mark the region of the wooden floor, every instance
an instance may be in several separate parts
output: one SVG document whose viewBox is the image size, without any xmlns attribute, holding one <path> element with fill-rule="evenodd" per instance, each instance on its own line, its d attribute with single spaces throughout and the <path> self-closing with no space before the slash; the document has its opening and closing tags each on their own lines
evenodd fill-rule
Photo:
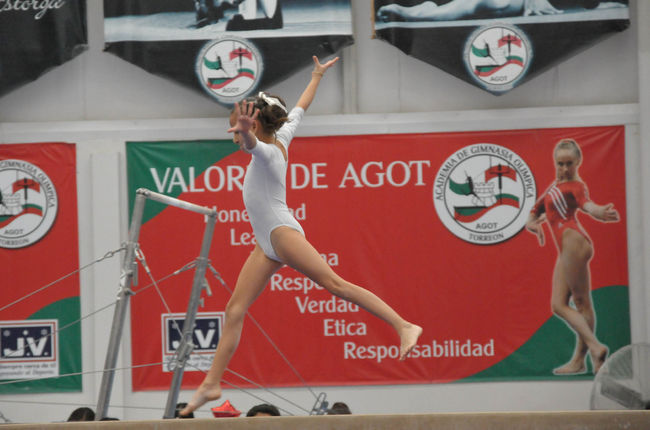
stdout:
<svg viewBox="0 0 650 430">
<path fill-rule="evenodd" d="M 526 412 L 504 413 L 451 413 L 408 415 L 349 415 L 327 416 L 228 418 L 139 421 L 116 421 L 38 424 L 0 425 L 0 429 L 18 429 L 22 430 L 35 429 L 51 430 L 58 429 L 127 429 L 175 430 L 180 429 L 245 430 L 326 430 L 423 430 L 427 429 L 444 430 L 576 430 L 614 430 L 618 429 L 633 430 L 650 430 L 650 411 L 572 411 L 570 412 Z"/>
</svg>

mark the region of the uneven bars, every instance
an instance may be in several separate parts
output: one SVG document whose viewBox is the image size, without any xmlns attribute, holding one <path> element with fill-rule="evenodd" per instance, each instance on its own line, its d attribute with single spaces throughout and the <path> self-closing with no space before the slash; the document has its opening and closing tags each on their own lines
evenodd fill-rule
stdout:
<svg viewBox="0 0 650 430">
<path fill-rule="evenodd" d="M 158 193 L 152 191 L 144 188 L 140 188 L 136 190 L 136 194 L 141 194 L 150 199 L 158 202 L 183 209 L 189 210 L 195 212 L 206 215 L 212 215 L 216 213 L 215 209 L 208 208 L 184 201 Z"/>
</svg>

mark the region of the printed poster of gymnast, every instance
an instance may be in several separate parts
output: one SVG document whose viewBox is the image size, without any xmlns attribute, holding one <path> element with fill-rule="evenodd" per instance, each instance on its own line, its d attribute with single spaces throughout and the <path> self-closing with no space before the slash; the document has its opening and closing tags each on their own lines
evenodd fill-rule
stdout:
<svg viewBox="0 0 650 430">
<path fill-rule="evenodd" d="M 394 45 L 407 54 L 424 61 L 495 95 L 501 95 L 524 83 L 565 59 L 598 42 L 608 35 L 625 30 L 629 25 L 628 0 L 601 1 L 597 0 L 481 0 L 476 1 L 452 0 L 425 1 L 421 0 L 374 0 L 374 26 L 376 37 Z"/>
<path fill-rule="evenodd" d="M 527 342 L 502 362 L 482 372 L 482 377 L 496 377 L 518 359 L 522 363 L 532 358 L 536 366 L 547 367 L 554 361 L 550 374 L 561 377 L 595 374 L 610 354 L 630 341 L 628 299 L 625 283 L 625 259 L 618 263 L 619 281 L 605 284 L 610 286 L 597 288 L 612 272 L 605 270 L 602 276 L 594 271 L 592 261 L 597 252 L 607 251 L 625 254 L 626 245 L 623 237 L 617 237 L 611 226 L 620 223 L 625 210 L 625 197 L 613 190 L 607 178 L 595 185 L 592 173 L 581 175 L 581 171 L 600 172 L 592 166 L 620 164 L 623 172 L 622 150 L 615 148 L 622 132 L 620 127 L 598 137 L 592 128 L 543 138 L 546 157 L 527 157 L 533 168 L 515 150 L 493 143 L 477 143 L 458 149 L 445 160 L 437 173 L 433 193 L 434 206 L 443 225 L 456 237 L 473 245 L 493 245 L 535 237 L 545 259 L 552 258 L 548 249 L 555 247 L 556 261 L 537 265 L 530 264 L 534 278 L 529 279 L 531 286 L 547 281 L 550 287 L 550 306 L 555 316 Z M 539 343 L 548 345 L 542 359 L 534 350 L 544 350 Z M 594 185 L 592 198 L 589 184 Z M 608 190 L 603 192 L 603 182 Z"/>
<path fill-rule="evenodd" d="M 204 0 L 190 1 L 168 0 L 104 0 L 104 15 L 105 50 L 154 74 L 168 78 L 194 89 L 228 107 L 259 89 L 268 87 L 284 80 L 297 71 L 311 64 L 311 55 L 328 56 L 353 43 L 350 0 L 336 0 L 324 2 L 313 0 Z"/>
</svg>

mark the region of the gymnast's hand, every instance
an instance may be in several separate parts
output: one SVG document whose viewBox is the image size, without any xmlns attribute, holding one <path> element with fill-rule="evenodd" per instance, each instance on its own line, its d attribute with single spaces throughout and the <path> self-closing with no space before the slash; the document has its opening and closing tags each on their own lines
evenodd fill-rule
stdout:
<svg viewBox="0 0 650 430">
<path fill-rule="evenodd" d="M 242 101 L 240 104 L 235 103 L 235 108 L 230 120 L 231 128 L 227 130 L 229 133 L 233 133 L 233 141 L 242 149 L 249 151 L 255 147 L 257 141 L 255 133 L 255 124 L 260 111 L 255 107 L 253 102 Z"/>
<path fill-rule="evenodd" d="M 613 203 L 609 203 L 599 207 L 597 218 L 604 222 L 618 222 L 620 218 L 618 211 L 614 207 Z"/>
<path fill-rule="evenodd" d="M 328 69 L 334 65 L 339 59 L 339 57 L 335 57 L 334 59 L 330 60 L 323 64 L 321 64 L 316 56 L 313 56 L 314 66 L 312 73 L 318 75 L 322 76 L 325 72 Z"/>
<path fill-rule="evenodd" d="M 226 131 L 230 133 L 240 133 L 244 134 L 249 132 L 252 128 L 259 114 L 259 110 L 255 107 L 253 102 L 242 101 L 240 104 L 235 103 L 235 107 L 234 114 L 236 118 L 236 121 L 234 126 Z"/>
<path fill-rule="evenodd" d="M 534 218 L 529 219 L 526 225 L 526 229 L 537 236 L 538 242 L 540 246 L 544 246 L 545 240 L 544 232 L 542 224 L 546 219 L 546 215 L 542 214 L 541 216 Z"/>
</svg>

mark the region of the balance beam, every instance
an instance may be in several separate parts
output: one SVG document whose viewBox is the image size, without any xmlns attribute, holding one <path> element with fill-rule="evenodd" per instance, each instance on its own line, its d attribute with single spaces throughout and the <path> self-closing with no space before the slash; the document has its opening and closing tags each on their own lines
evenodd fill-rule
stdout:
<svg viewBox="0 0 650 430">
<path fill-rule="evenodd" d="M 80 429 L 123 430 L 257 430 L 421 430 L 427 429 L 444 430 L 573 430 L 646 430 L 650 429 L 650 411 L 571 411 L 567 412 L 503 412 L 459 413 L 380 415 L 342 415 L 320 416 L 229 418 L 195 419 L 178 419 L 143 421 L 119 421 L 2 425 L 0 429 L 33 430 Z"/>
</svg>

